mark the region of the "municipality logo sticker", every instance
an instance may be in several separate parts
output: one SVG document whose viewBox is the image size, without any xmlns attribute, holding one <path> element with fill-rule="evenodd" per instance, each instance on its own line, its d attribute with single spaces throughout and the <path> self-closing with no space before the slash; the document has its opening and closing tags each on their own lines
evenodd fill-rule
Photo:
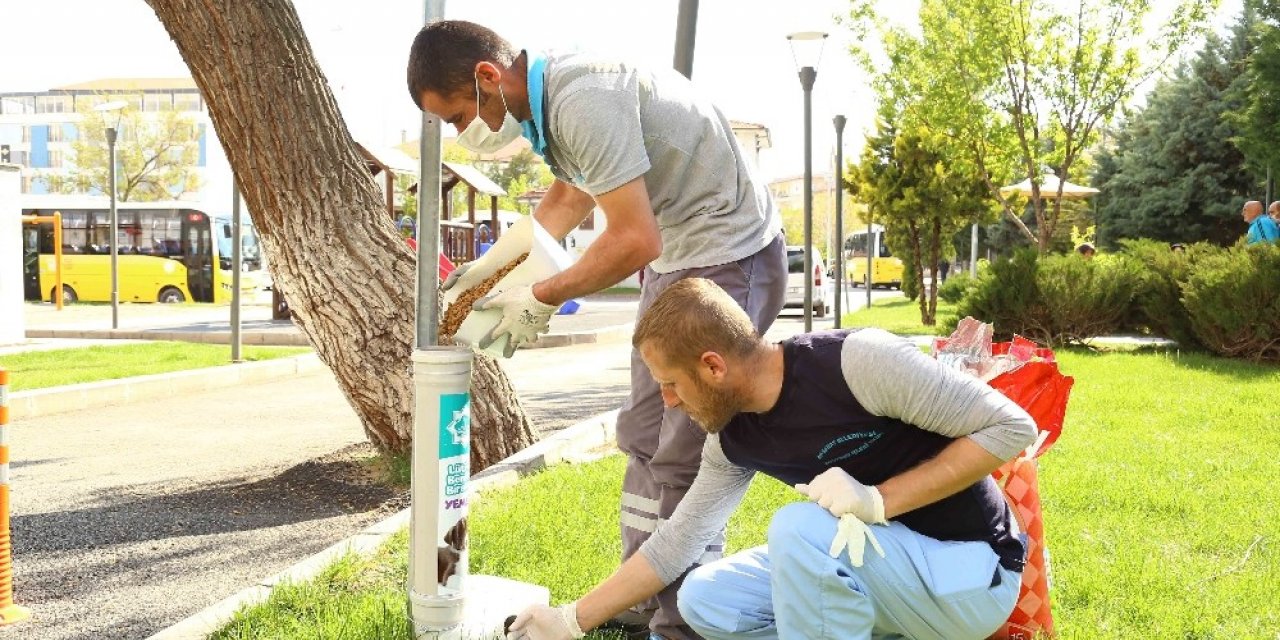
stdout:
<svg viewBox="0 0 1280 640">
<path fill-rule="evenodd" d="M 443 459 L 468 455 L 470 417 L 469 394 L 445 394 L 440 397 L 440 430 L 439 457 Z"/>
</svg>

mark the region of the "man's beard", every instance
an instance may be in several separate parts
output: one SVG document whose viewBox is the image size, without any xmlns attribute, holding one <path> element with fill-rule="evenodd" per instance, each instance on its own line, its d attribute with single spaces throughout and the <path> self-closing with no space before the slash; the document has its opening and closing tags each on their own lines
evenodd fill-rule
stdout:
<svg viewBox="0 0 1280 640">
<path fill-rule="evenodd" d="M 693 379 L 699 397 L 696 405 L 685 401 L 683 407 L 690 418 L 709 434 L 719 433 L 735 415 L 741 412 L 743 404 L 742 394 L 736 390 L 718 389 L 704 382 L 695 375 Z"/>
</svg>

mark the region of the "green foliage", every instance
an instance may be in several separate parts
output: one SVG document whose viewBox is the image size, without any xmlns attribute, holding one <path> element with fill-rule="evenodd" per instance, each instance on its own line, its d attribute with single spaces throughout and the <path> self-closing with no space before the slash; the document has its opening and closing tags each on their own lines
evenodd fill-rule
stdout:
<svg viewBox="0 0 1280 640">
<path fill-rule="evenodd" d="M 1098 129 L 1111 119 L 1118 105 L 1164 64 L 1207 23 L 1212 0 L 1180 0 L 1159 28 L 1148 28 L 1152 3 L 1111 0 L 1072 4 L 994 0 L 922 0 L 919 35 L 905 29 L 889 27 L 875 15 L 875 0 L 853 0 L 849 20 L 856 33 L 880 37 L 859 37 L 853 56 L 868 67 L 879 97 L 902 111 L 904 128 L 917 123 L 942 136 L 974 173 L 981 176 L 1007 218 L 1043 252 L 1049 249 L 1062 217 L 1061 200 L 1046 201 L 1038 191 L 1031 199 L 1036 226 L 1034 231 L 1020 220 L 1021 206 L 999 193 L 1006 180 L 1038 179 L 1047 165 L 1065 180 L 1079 174 L 1085 151 L 1097 141 Z M 1142 60 L 1142 51 L 1154 53 L 1154 59 Z"/>
<path fill-rule="evenodd" d="M 230 364 L 230 348 L 225 345 L 157 341 L 132 344 L 95 346 L 19 353 L 0 356 L 0 365 L 11 372 L 10 391 L 20 391 L 193 369 Z M 311 349 L 300 347 L 244 346 L 242 356 L 245 360 L 254 361 L 288 357 L 308 353 Z"/>
<path fill-rule="evenodd" d="M 1184 348 L 1193 348 L 1201 346 L 1193 331 L 1187 311 L 1182 301 L 1182 289 L 1196 264 L 1202 257 L 1223 252 L 1222 248 L 1206 243 L 1197 243 L 1188 246 L 1184 252 L 1172 252 L 1167 244 L 1151 240 L 1127 240 L 1122 242 L 1124 253 L 1138 261 L 1144 268 L 1142 283 L 1135 297 L 1135 306 L 1130 325 L 1176 341 Z"/>
<path fill-rule="evenodd" d="M 199 189 L 199 181 L 196 166 L 198 160 L 200 131 L 193 118 L 184 116 L 171 105 L 163 105 L 159 112 L 142 113 L 131 100 L 118 114 L 118 135 L 116 145 L 117 179 L 117 195 L 121 201 L 152 201 L 178 199 Z M 86 107 L 81 109 L 76 138 L 70 143 L 75 165 L 68 173 L 45 173 L 43 177 L 52 193 L 110 193 L 109 173 L 110 161 L 105 131 L 108 125 L 117 125 L 117 112 L 105 113 Z"/>
<path fill-rule="evenodd" d="M 1238 143 L 1257 172 L 1263 174 L 1267 168 L 1280 168 L 1280 150 L 1275 142 L 1280 139 L 1280 102 L 1275 97 L 1280 94 L 1280 26 L 1280 3 L 1269 1 L 1246 0 L 1243 21 L 1256 19 L 1250 38 L 1254 48 L 1248 59 L 1244 103 L 1236 113 L 1242 130 Z"/>
<path fill-rule="evenodd" d="M 1122 328 L 1131 315 L 1133 300 L 1142 283 L 1143 269 L 1138 261 L 1123 255 L 1102 255 L 1088 261 L 1075 254 L 1038 256 L 1034 250 L 1021 250 L 1011 259 L 997 261 L 972 285 L 968 295 L 958 304 L 958 317 L 970 316 L 993 324 L 997 336 L 1003 338 L 1018 334 L 1046 344 L 1061 345 L 1113 333 Z"/>
<path fill-rule="evenodd" d="M 969 290 L 976 285 L 977 279 L 970 276 L 967 271 L 953 271 L 938 290 L 938 296 L 940 300 L 953 305 L 957 303 L 966 296 Z"/>
<path fill-rule="evenodd" d="M 982 214 L 984 188 L 975 175 L 956 170 L 967 165 L 953 162 L 944 140 L 920 126 L 905 130 L 894 124 L 899 118 L 893 110 L 886 106 L 881 109 L 878 132 L 868 140 L 859 165 L 852 170 L 850 177 L 851 192 L 867 204 L 871 219 L 885 225 L 887 243 L 904 262 L 903 290 L 909 299 L 920 299 L 921 320 L 924 325 L 933 325 L 936 317 L 936 296 L 923 288 L 922 273 L 936 273 L 939 260 L 945 257 L 950 249 L 951 240 L 962 228 Z"/>
<path fill-rule="evenodd" d="M 1183 300 L 1195 335 L 1204 346 L 1221 355 L 1259 360 L 1280 361 L 1280 248 L 1267 242 L 1246 246 L 1237 246 L 1227 251 L 1210 253 L 1199 259 L 1183 287 Z"/>
<path fill-rule="evenodd" d="M 1147 98 L 1145 108 L 1130 117 L 1114 138 L 1114 144 L 1100 152 L 1093 184 L 1103 192 L 1097 198 L 1100 234 L 1106 247 L 1115 247 L 1122 239 L 1142 237 L 1184 243 L 1206 240 L 1225 246 L 1241 236 L 1240 206 L 1256 188 L 1259 180 L 1246 166 L 1245 157 L 1233 142 L 1242 134 L 1238 119 L 1223 115 L 1244 108 L 1247 78 L 1243 71 L 1251 50 L 1247 38 L 1251 24 L 1246 13 L 1226 39 L 1211 34 L 1195 58 L 1180 65 L 1171 77 L 1158 83 Z"/>
<path fill-rule="evenodd" d="M 547 165 L 532 150 L 526 149 L 516 154 L 507 163 L 495 163 L 489 167 L 487 174 L 491 179 L 507 192 L 506 196 L 499 198 L 499 205 L 501 209 L 526 213 L 531 213 L 529 205 L 516 199 L 532 189 L 546 189 L 554 179 Z"/>
</svg>

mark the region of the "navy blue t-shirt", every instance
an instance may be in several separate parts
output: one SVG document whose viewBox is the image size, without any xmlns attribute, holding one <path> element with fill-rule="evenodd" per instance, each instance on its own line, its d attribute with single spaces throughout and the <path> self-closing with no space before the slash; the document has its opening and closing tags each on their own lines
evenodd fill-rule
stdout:
<svg viewBox="0 0 1280 640">
<path fill-rule="evenodd" d="M 725 456 L 732 464 L 762 472 L 788 484 L 807 483 L 830 467 L 838 466 L 864 485 L 877 485 L 939 454 L 953 439 L 892 418 L 871 414 L 856 400 L 841 372 L 841 350 L 849 329 L 801 335 L 783 342 L 784 378 L 778 402 L 768 412 L 737 414 L 718 436 Z M 988 542 L 1006 569 L 1021 571 L 1025 554 L 1022 542 L 1011 533 L 1009 508 L 995 482 L 989 477 L 953 495 L 892 519 L 915 531 L 939 540 Z"/>
</svg>

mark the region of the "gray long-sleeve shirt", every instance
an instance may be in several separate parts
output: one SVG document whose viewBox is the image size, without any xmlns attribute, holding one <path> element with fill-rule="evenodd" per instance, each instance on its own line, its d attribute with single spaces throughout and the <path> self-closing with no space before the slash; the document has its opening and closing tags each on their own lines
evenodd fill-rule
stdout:
<svg viewBox="0 0 1280 640">
<path fill-rule="evenodd" d="M 850 332 L 838 346 L 839 375 L 864 413 L 951 439 L 967 437 L 1002 461 L 1014 457 L 1033 442 L 1037 433 L 1033 419 L 1012 401 L 969 374 L 950 369 L 921 352 L 908 341 L 876 328 Z M 693 564 L 739 504 L 757 470 L 730 462 L 720 438 L 737 436 L 735 428 L 748 429 L 734 420 L 722 434 L 707 437 L 698 474 L 676 511 L 640 549 L 664 583 L 671 583 Z M 837 372 L 797 372 L 793 363 L 787 361 L 781 405 L 796 391 L 787 385 L 816 376 L 835 376 Z M 826 466 L 840 466 L 851 472 L 859 467 L 858 453 L 867 447 L 857 447 Z M 803 338 L 806 349 L 820 342 L 815 338 Z M 845 335 L 841 332 L 827 335 L 829 341 Z M 880 431 L 872 431 L 871 443 L 880 437 Z M 817 457 L 829 454 L 830 444 Z M 790 354 L 794 345 L 783 344 Z M 795 478 L 779 477 L 790 484 Z M 867 431 L 860 431 L 853 436 L 865 436 Z M 813 413 L 821 413 L 820 408 L 811 408 Z"/>
</svg>

